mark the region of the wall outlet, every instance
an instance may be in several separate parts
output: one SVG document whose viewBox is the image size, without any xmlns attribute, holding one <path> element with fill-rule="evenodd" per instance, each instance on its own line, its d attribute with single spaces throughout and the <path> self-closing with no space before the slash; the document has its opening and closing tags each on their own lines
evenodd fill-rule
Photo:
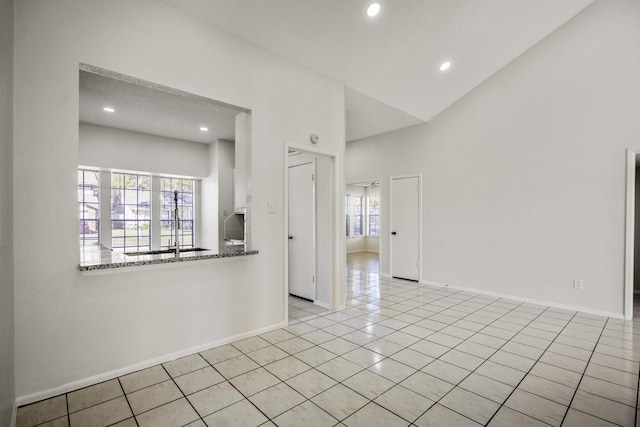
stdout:
<svg viewBox="0 0 640 427">
<path fill-rule="evenodd" d="M 573 282 L 573 288 L 578 290 L 582 290 L 583 288 L 583 280 L 581 279 L 574 279 Z"/>
</svg>

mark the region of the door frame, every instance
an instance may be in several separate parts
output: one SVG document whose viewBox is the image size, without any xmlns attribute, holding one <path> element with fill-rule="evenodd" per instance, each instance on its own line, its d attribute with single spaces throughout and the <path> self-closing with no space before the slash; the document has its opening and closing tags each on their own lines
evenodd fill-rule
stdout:
<svg viewBox="0 0 640 427">
<path fill-rule="evenodd" d="M 623 314 L 625 319 L 629 320 L 633 319 L 634 276 L 635 233 L 635 204 L 636 200 L 635 193 L 636 165 L 636 159 L 640 154 L 640 149 L 627 149 L 626 156 L 626 198 L 625 221 L 624 281 L 623 304 Z"/>
<path fill-rule="evenodd" d="M 312 166 L 313 181 L 312 190 L 312 244 L 313 248 L 312 252 L 313 264 L 313 275 L 314 279 L 313 284 L 313 301 L 315 304 L 317 297 L 317 268 L 318 270 L 317 254 L 318 250 L 317 245 L 317 190 L 316 186 L 317 166 L 316 158 L 315 157 L 311 159 L 301 160 L 288 164 L 287 169 L 287 211 L 286 209 L 287 220 L 286 235 L 289 236 L 289 206 L 288 202 L 289 177 L 289 168 L 311 164 Z M 289 269 L 287 268 L 287 295 L 289 295 Z M 287 267 L 290 254 L 288 249 L 289 245 L 289 241 L 287 237 Z"/>
<path fill-rule="evenodd" d="M 342 310 L 345 306 L 345 285 L 344 270 L 345 266 L 344 241 L 339 238 L 344 232 L 344 226 L 340 220 L 341 216 L 344 211 L 344 184 L 341 172 L 343 166 L 337 153 L 315 147 L 303 146 L 285 142 L 283 146 L 284 179 L 283 192 L 284 199 L 283 210 L 283 224 L 284 228 L 283 239 L 283 278 L 284 323 L 288 323 L 288 291 L 289 287 L 288 264 L 289 243 L 288 239 L 289 231 L 288 225 L 289 199 L 288 195 L 289 169 L 289 149 L 327 158 L 331 161 L 333 169 L 332 182 L 332 198 L 334 203 L 332 235 L 332 257 L 331 276 L 332 280 L 331 297 L 331 310 Z"/>
<path fill-rule="evenodd" d="M 389 177 L 389 227 L 387 231 L 389 240 L 389 273 L 390 277 L 393 277 L 393 243 L 390 235 L 393 222 L 393 208 L 392 204 L 393 198 L 393 185 L 392 183 L 394 179 L 414 178 L 418 178 L 418 283 L 422 283 L 423 273 L 422 251 L 423 241 L 422 232 L 423 228 L 422 224 L 423 220 L 422 194 L 423 186 L 423 182 L 422 173 L 415 173 L 417 174 L 394 175 Z"/>
</svg>

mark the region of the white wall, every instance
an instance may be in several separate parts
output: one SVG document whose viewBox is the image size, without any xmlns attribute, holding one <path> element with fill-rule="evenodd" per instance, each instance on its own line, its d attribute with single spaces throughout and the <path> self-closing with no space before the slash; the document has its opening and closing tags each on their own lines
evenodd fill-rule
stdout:
<svg viewBox="0 0 640 427">
<path fill-rule="evenodd" d="M 382 199 L 388 201 L 388 177 L 393 175 L 423 173 L 423 281 L 444 283 L 619 314 L 623 312 L 623 289 L 626 147 L 640 148 L 640 2 L 628 0 L 599 0 L 428 123 L 348 144 L 345 163 L 347 183 L 383 176 Z M 383 268 L 388 274 L 388 241 L 383 238 Z M 574 277 L 584 280 L 584 291 L 571 288 Z M 428 217 L 429 208 L 435 209 L 435 217 Z M 389 226 L 383 221 L 383 237 Z"/>
<path fill-rule="evenodd" d="M 14 343 L 14 296 L 13 233 L 13 100 L 13 32 L 14 28 L 13 19 L 13 0 L 1 0 L 0 5 L 0 202 L 0 279 L 0 425 L 10 425 L 15 398 L 14 366 L 15 362 Z"/>
<path fill-rule="evenodd" d="M 15 162 L 16 294 L 16 387 L 21 403 L 56 393 L 169 354 L 284 322 L 284 171 L 283 146 L 286 141 L 307 147 L 311 132 L 321 135 L 324 149 L 335 154 L 340 172 L 343 167 L 344 139 L 344 89 L 339 83 L 289 62 L 153 0 L 96 2 L 77 0 L 35 1 L 16 2 L 15 87 Z M 90 64 L 252 110 L 252 205 L 253 247 L 261 252 L 256 256 L 188 263 L 163 268 L 139 269 L 89 277 L 78 273 L 76 169 L 78 164 L 78 63 Z M 344 265 L 335 267 L 334 285 L 342 287 Z M 275 214 L 266 214 L 268 200 L 277 208 Z M 344 177 L 340 174 L 337 185 L 344 186 Z M 47 210 L 33 208 L 35 200 Z"/>
<path fill-rule="evenodd" d="M 170 174 L 197 177 L 204 177 L 209 175 L 209 164 L 208 157 L 209 145 L 200 143 L 176 139 L 85 123 L 79 123 L 79 165 L 155 173 Z"/>
<path fill-rule="evenodd" d="M 331 250 L 326 249 L 331 248 L 334 236 L 331 231 L 334 226 L 334 220 L 333 216 L 334 208 L 334 204 L 332 196 L 334 191 L 333 178 L 333 163 L 330 158 L 323 156 L 316 156 L 316 236 L 317 240 L 316 244 L 319 249 L 316 254 L 317 262 L 316 301 L 327 307 L 331 307 L 333 290 L 332 265 L 332 260 L 333 254 Z"/>
</svg>

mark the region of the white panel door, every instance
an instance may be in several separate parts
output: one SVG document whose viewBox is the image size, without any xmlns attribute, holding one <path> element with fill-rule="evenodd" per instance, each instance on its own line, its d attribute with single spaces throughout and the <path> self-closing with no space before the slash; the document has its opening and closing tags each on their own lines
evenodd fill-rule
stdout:
<svg viewBox="0 0 640 427">
<path fill-rule="evenodd" d="M 403 178 L 391 178 L 391 185 L 390 239 L 391 251 L 391 273 L 393 277 L 411 280 L 419 280 L 420 210 L 419 178 L 416 176 Z"/>
<path fill-rule="evenodd" d="M 289 167 L 289 188 L 288 192 L 289 198 L 289 213 L 288 217 L 289 231 L 289 250 L 288 254 L 289 262 L 289 294 L 315 301 L 315 262 L 316 258 L 314 240 L 314 213 L 315 209 L 314 196 L 314 163 L 307 163 Z"/>
</svg>

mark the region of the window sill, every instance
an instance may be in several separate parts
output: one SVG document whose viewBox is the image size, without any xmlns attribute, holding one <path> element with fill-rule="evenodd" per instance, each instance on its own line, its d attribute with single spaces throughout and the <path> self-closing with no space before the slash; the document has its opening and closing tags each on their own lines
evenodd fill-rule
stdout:
<svg viewBox="0 0 640 427">
<path fill-rule="evenodd" d="M 174 254 L 130 255 L 126 255 L 120 252 L 114 252 L 107 248 L 101 247 L 86 247 L 80 249 L 80 254 L 81 260 L 78 268 L 81 272 L 86 273 L 130 267 L 137 267 L 153 265 L 178 263 L 205 260 L 227 258 L 232 258 L 258 254 L 257 250 L 220 252 L 217 250 L 206 250 L 194 252 L 181 252 L 177 259 Z"/>
</svg>

